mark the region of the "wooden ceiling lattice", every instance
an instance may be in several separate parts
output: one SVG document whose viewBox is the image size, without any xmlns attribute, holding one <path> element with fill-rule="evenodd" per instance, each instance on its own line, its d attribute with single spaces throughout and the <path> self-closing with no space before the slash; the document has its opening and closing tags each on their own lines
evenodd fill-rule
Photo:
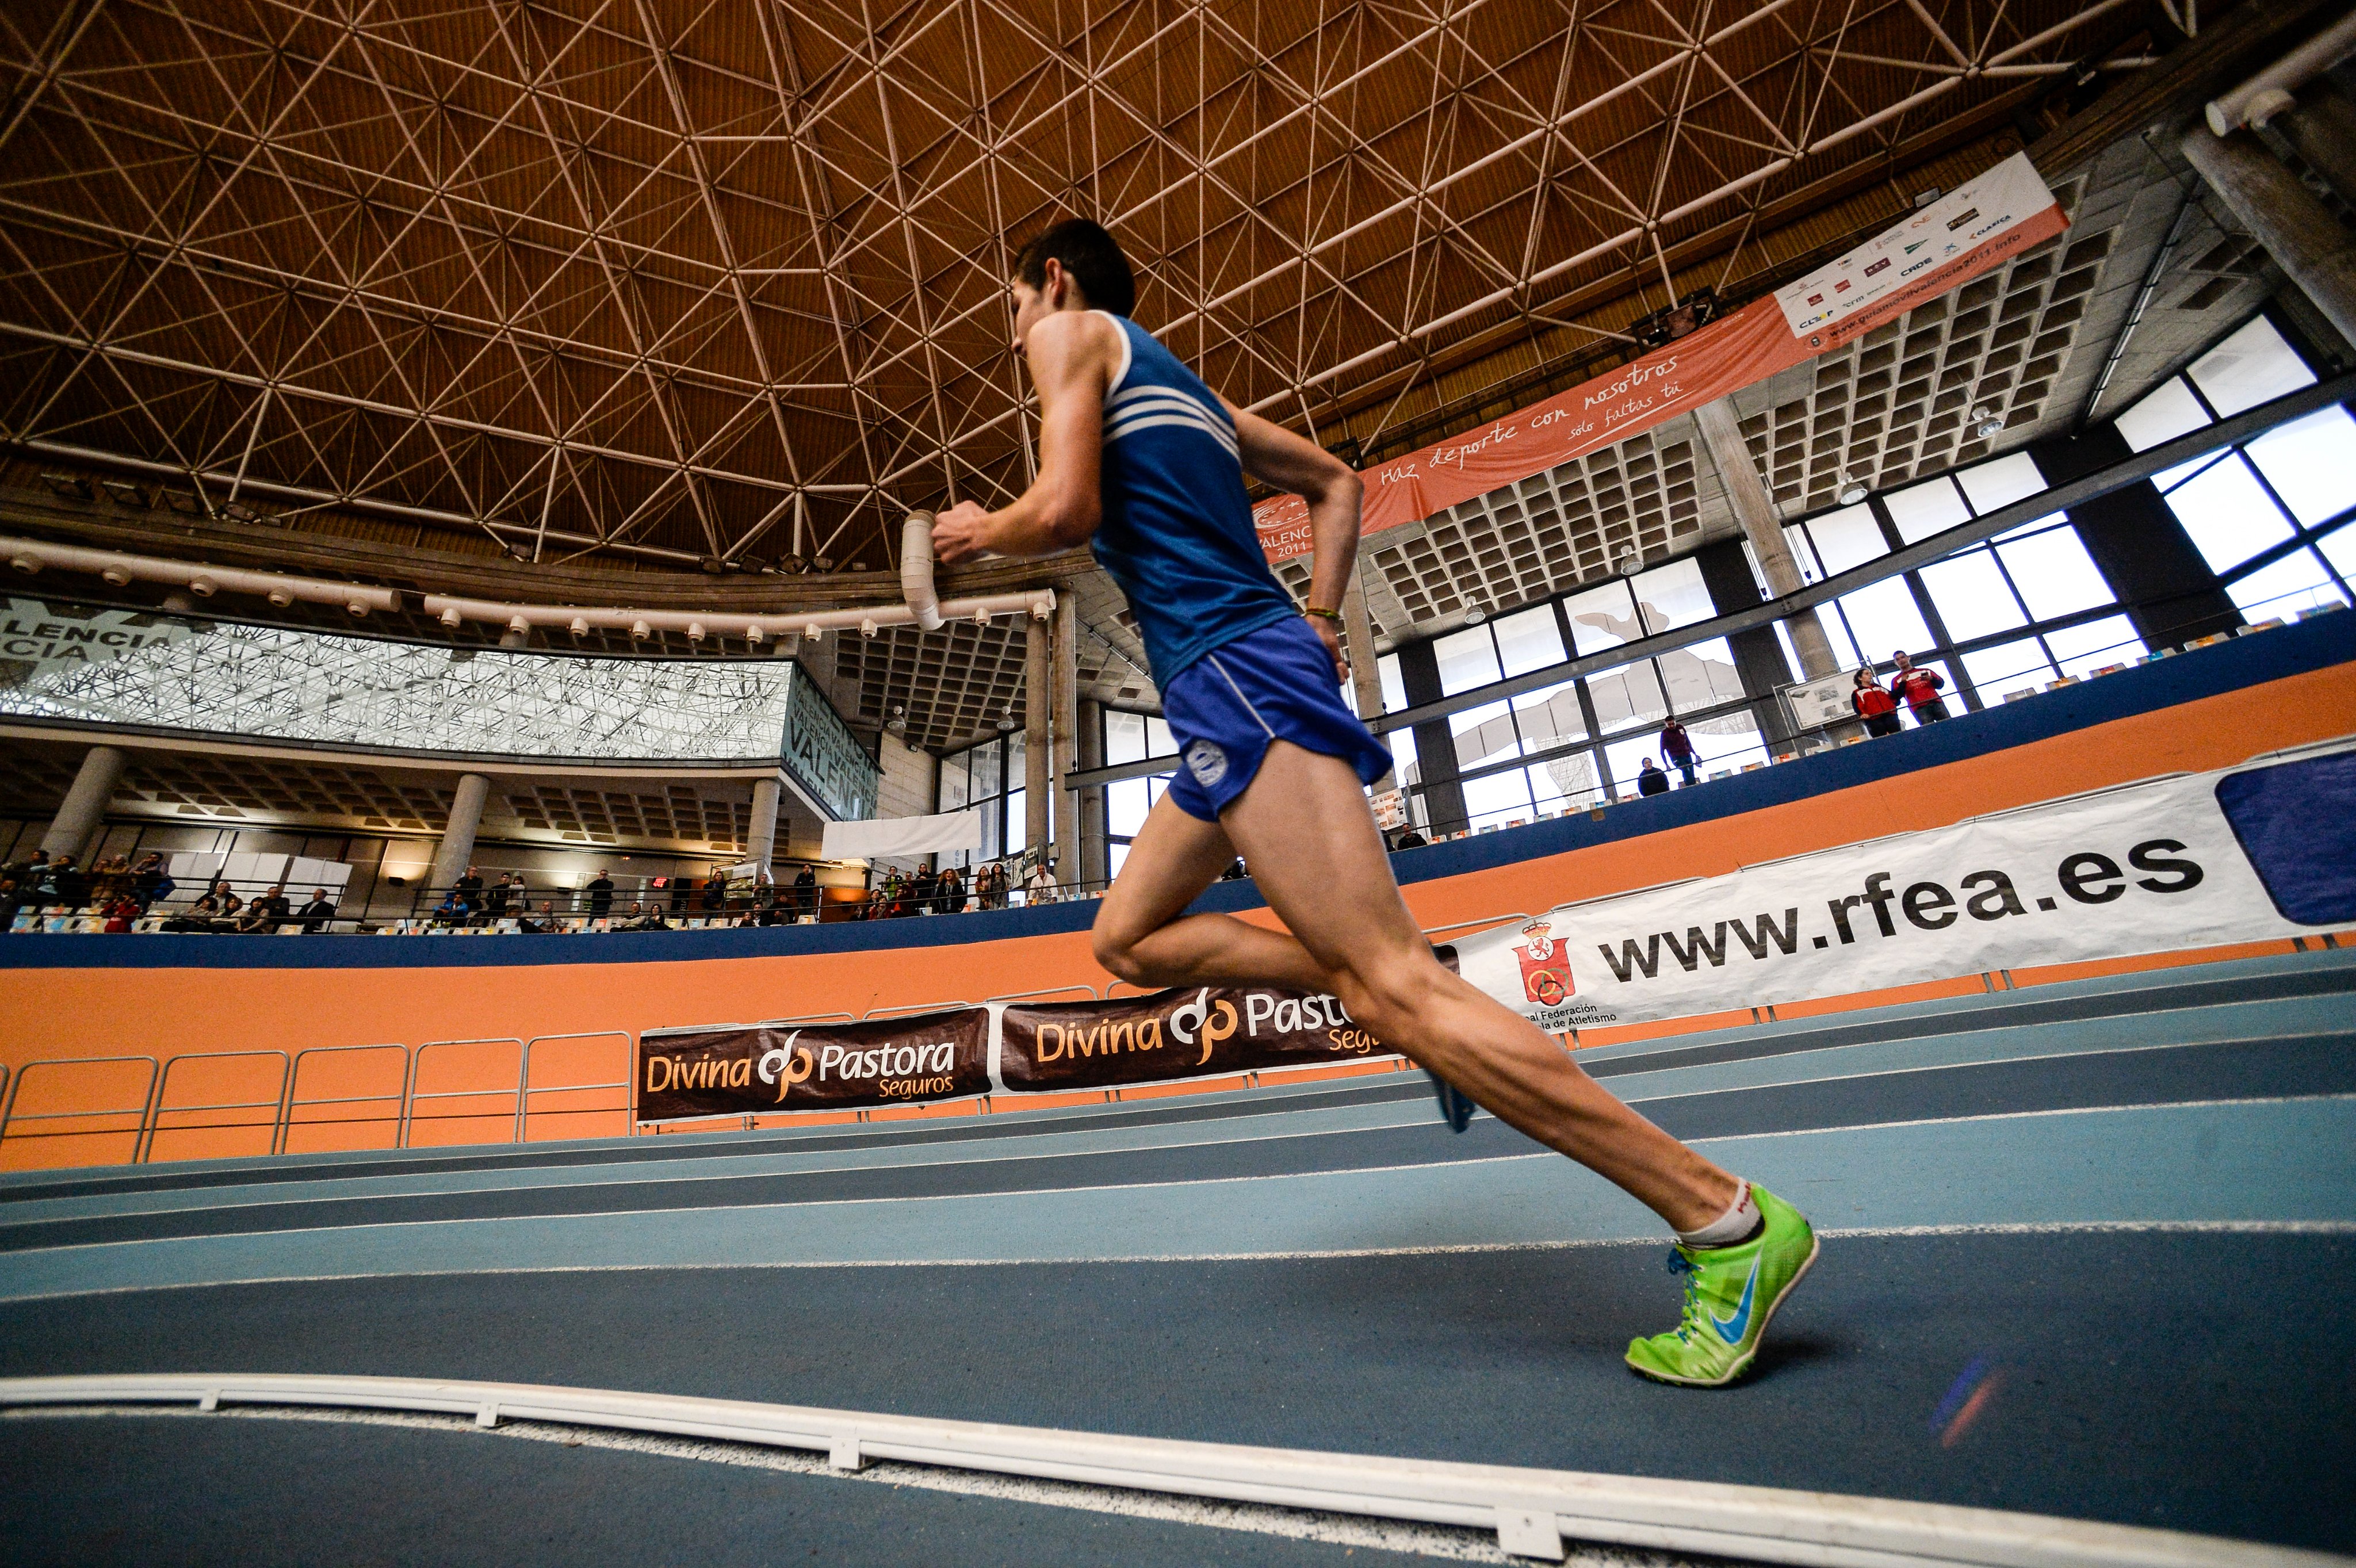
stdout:
<svg viewBox="0 0 2356 1568">
<path fill-rule="evenodd" d="M 2099 59 L 2124 15 L 2104 0 L 1614 0 L 1561 5 L 919 0 L 885 14 L 826 0 L 503 0 L 455 7 L 387 0 L 29 0 L 0 13 L 0 438 L 27 452 L 183 475 L 216 506 L 400 516 L 533 560 L 885 565 L 904 507 L 1011 497 L 1029 477 L 1031 417 L 1001 291 L 1014 241 L 1067 211 L 1110 222 L 1140 264 L 1140 317 L 1227 397 L 1318 435 L 1409 413 L 1447 356 L 1523 331 L 1600 340 L 1699 276 L 1742 277 L 1793 227 L 1929 148 L 2000 127 L 2020 94 Z"/>
</svg>

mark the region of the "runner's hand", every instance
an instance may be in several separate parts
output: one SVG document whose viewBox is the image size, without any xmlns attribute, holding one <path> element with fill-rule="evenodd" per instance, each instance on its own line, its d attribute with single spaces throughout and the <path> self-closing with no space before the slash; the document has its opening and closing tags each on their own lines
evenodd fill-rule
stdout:
<svg viewBox="0 0 2356 1568">
<path fill-rule="evenodd" d="M 952 564 L 985 553 L 988 548 L 982 538 L 982 526 L 988 515 L 987 510 L 971 500 L 958 504 L 937 514 L 932 535 L 935 556 L 941 564 Z"/>
<path fill-rule="evenodd" d="M 1343 650 L 1340 627 L 1334 620 L 1322 617 L 1307 617 L 1312 628 L 1325 647 L 1332 660 L 1337 683 L 1345 683 L 1349 679 L 1349 666 Z"/>
</svg>

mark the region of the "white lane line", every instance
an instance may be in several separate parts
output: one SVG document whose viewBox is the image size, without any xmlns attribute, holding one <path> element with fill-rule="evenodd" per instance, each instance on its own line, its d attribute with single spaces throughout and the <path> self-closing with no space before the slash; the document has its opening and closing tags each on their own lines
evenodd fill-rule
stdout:
<svg viewBox="0 0 2356 1568">
<path fill-rule="evenodd" d="M 1660 1249 L 1671 1244 L 1666 1232 L 1657 1237 L 1575 1238 L 1525 1241 L 1434 1244 L 1408 1247 L 1130 1254 L 1066 1255 L 1033 1259 L 1000 1257 L 898 1259 L 781 1260 L 450 1267 L 402 1273 L 380 1270 L 263 1276 L 214 1281 L 188 1280 L 27 1293 L 0 1298 L 0 1305 L 179 1290 L 241 1289 L 253 1286 L 398 1281 L 463 1274 L 467 1277 L 555 1274 L 679 1273 L 714 1272 L 1006 1268 L 1311 1262 L 1517 1252 L 1552 1252 L 1618 1248 Z M 1965 1223 L 1938 1225 L 1825 1227 L 1816 1231 L 1824 1239 L 1858 1240 L 2019 1235 L 2144 1234 L 2356 1237 L 2356 1220 L 2220 1220 L 2134 1219 Z"/>
</svg>

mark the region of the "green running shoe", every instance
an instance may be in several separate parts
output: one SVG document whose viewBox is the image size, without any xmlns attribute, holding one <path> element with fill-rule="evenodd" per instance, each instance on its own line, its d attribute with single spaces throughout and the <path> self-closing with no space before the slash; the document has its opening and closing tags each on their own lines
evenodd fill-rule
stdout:
<svg viewBox="0 0 2356 1568">
<path fill-rule="evenodd" d="M 1751 1366 L 1772 1314 L 1815 1261 L 1819 1245 L 1806 1219 L 1789 1205 L 1754 1184 L 1751 1190 L 1763 1218 L 1760 1231 L 1745 1242 L 1699 1251 L 1676 1245 L 1669 1262 L 1670 1272 L 1687 1275 L 1683 1320 L 1676 1330 L 1632 1341 L 1625 1359 L 1632 1369 L 1658 1381 L 1712 1388 L 1734 1381 Z"/>
</svg>

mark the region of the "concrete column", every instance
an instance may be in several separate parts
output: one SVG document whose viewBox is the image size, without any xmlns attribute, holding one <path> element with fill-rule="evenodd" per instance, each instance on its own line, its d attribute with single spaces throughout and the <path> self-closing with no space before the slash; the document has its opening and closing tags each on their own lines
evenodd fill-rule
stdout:
<svg viewBox="0 0 2356 1568">
<path fill-rule="evenodd" d="M 1047 622 L 1035 617 L 1025 620 L 1025 733 L 1026 846 L 1044 843 L 1049 827 L 1049 755 L 1052 744 L 1051 637 Z"/>
<path fill-rule="evenodd" d="M 1723 397 L 1694 410 L 1695 421 L 1773 596 L 1781 597 L 1804 586 L 1772 505 L 1769 495 L 1741 435 L 1730 397 Z M 1804 680 L 1837 673 L 1839 665 L 1815 612 L 1807 609 L 1787 618 L 1784 623 L 1801 663 Z"/>
<path fill-rule="evenodd" d="M 53 859 L 61 854 L 74 854 L 79 864 L 86 861 L 84 847 L 102 824 L 104 815 L 124 768 L 124 753 L 108 746 L 91 746 L 54 821 L 43 837 L 40 847 Z"/>
<path fill-rule="evenodd" d="M 2356 107 L 2327 84 L 2308 101 L 2276 114 L 2266 123 L 2344 199 L 2356 204 Z"/>
<path fill-rule="evenodd" d="M 1109 878 L 1107 804 L 1105 789 L 1100 786 L 1077 790 L 1078 828 L 1081 879 L 1099 886 Z M 1103 767 L 1101 704 L 1085 699 L 1078 703 L 1078 767 L 1083 772 Z"/>
<path fill-rule="evenodd" d="M 1080 815 L 1076 794 L 1067 782 L 1076 764 L 1079 729 L 1076 660 L 1078 625 L 1076 593 L 1059 593 L 1053 628 L 1053 746 L 1055 854 L 1061 880 L 1076 886 L 1083 877 L 1080 846 Z"/>
<path fill-rule="evenodd" d="M 2346 339 L 2356 343 L 2356 239 L 2254 134 L 2239 132 L 2222 140 L 2203 124 L 2184 135 L 2179 146 L 2188 161 L 2269 255 Z"/>
<path fill-rule="evenodd" d="M 1370 722 L 1384 711 L 1376 641 L 1363 582 L 1363 559 L 1353 572 L 1352 581 L 1341 606 L 1344 650 L 1350 662 L 1353 689 L 1361 720 Z M 1387 771 L 1375 785 L 1376 790 L 1387 790 L 1396 786 L 1395 775 Z"/>
<path fill-rule="evenodd" d="M 781 780 L 774 773 L 754 782 L 751 821 L 746 847 L 746 859 L 766 871 L 774 858 L 777 818 L 781 796 Z"/>
<path fill-rule="evenodd" d="M 430 872 L 429 886 L 445 890 L 462 875 L 470 863 L 489 784 L 487 777 L 471 772 L 459 775 L 448 820 Z"/>
</svg>

